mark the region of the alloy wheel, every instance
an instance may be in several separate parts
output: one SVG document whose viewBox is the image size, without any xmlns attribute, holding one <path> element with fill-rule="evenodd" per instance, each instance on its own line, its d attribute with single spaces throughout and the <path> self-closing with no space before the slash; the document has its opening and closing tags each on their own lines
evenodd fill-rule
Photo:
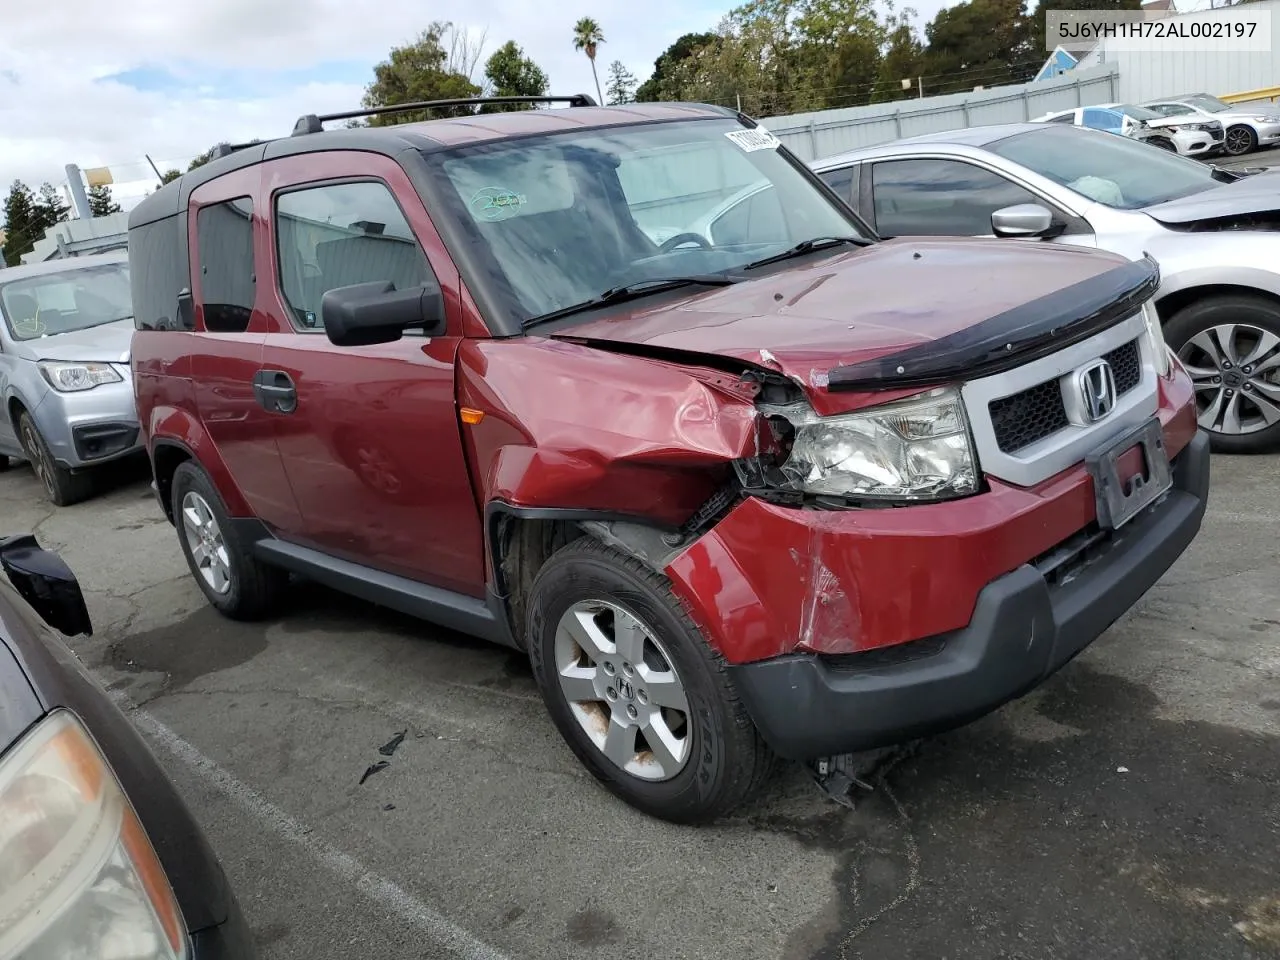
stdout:
<svg viewBox="0 0 1280 960">
<path fill-rule="evenodd" d="M 1192 378 L 1196 392 L 1197 412 L 1200 425 L 1207 430 L 1228 435 L 1248 435 L 1280 423 L 1280 338 L 1254 325 L 1243 323 L 1214 325 L 1193 337 L 1179 349 L 1178 356 Z"/>
<path fill-rule="evenodd" d="M 31 421 L 23 418 L 22 429 L 22 444 L 29 460 L 36 475 L 43 485 L 51 498 L 56 495 L 52 465 L 49 461 L 46 449 L 36 433 Z"/>
<path fill-rule="evenodd" d="M 217 594 L 225 594 L 231 587 L 231 568 L 229 554 L 217 521 L 207 501 L 196 491 L 188 491 L 182 501 L 181 514 L 184 533 L 191 557 L 199 574 L 209 588 Z"/>
<path fill-rule="evenodd" d="M 1252 135 L 1247 127 L 1233 127 L 1226 132 L 1224 147 L 1226 152 L 1230 155 L 1236 156 L 1248 152 L 1252 145 Z"/>
<path fill-rule="evenodd" d="M 574 603 L 561 617 L 555 635 L 555 666 L 561 690 L 575 719 L 592 743 L 615 765 L 637 778 L 650 781 L 668 781 L 686 767 L 692 750 L 687 693 L 669 654 L 650 628 L 623 608 L 604 601 L 591 600 Z"/>
</svg>

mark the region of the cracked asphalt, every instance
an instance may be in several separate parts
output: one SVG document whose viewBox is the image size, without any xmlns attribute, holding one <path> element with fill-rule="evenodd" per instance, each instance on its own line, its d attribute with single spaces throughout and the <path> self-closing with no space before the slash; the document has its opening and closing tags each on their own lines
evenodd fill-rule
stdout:
<svg viewBox="0 0 1280 960">
<path fill-rule="evenodd" d="M 198 814 L 227 868 L 266 960 L 330 958 L 712 958 L 802 960 L 869 958 L 1075 960 L 1280 957 L 1280 592 L 1278 458 L 1215 458 L 1211 510 L 1199 540 L 1137 608 L 1042 689 L 975 725 L 931 741 L 885 770 L 854 812 L 831 804 L 795 769 L 785 774 L 766 797 L 727 823 L 691 830 L 650 821 L 613 800 L 579 767 L 544 715 L 526 663 L 512 654 L 311 586 L 295 587 L 284 615 L 266 624 L 232 624 L 207 609 L 140 470 L 125 467 L 98 499 L 64 510 L 48 506 L 26 467 L 0 474 L 0 528 L 10 534 L 33 531 L 68 560 L 85 587 L 98 634 L 74 647 L 105 685 L 137 707 L 134 717 Z M 403 730 L 406 736 L 388 757 L 378 751 Z"/>
</svg>

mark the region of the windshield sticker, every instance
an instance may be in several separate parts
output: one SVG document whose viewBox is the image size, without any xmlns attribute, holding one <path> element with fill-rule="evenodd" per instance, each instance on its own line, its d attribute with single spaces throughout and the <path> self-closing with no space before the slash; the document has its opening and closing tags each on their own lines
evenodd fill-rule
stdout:
<svg viewBox="0 0 1280 960">
<path fill-rule="evenodd" d="M 765 149 L 776 149 L 781 146 L 781 141 L 761 126 L 753 129 L 729 131 L 724 135 L 745 152 L 753 152 Z"/>
<path fill-rule="evenodd" d="M 485 187 L 474 194 L 469 205 L 474 215 L 480 219 L 491 221 L 498 221 L 507 219 L 518 214 L 520 207 L 527 203 L 527 197 L 504 188 L 494 187 Z"/>
</svg>

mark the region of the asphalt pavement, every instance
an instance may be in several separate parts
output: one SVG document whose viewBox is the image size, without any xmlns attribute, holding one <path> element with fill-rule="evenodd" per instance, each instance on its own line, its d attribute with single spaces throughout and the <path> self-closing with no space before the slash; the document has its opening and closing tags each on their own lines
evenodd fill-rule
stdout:
<svg viewBox="0 0 1280 960">
<path fill-rule="evenodd" d="M 965 729 L 930 741 L 886 771 L 853 812 L 827 801 L 799 769 L 787 771 L 767 796 L 727 823 L 684 829 L 649 820 L 613 799 L 580 768 L 544 714 L 526 662 L 515 655 L 311 586 L 296 587 L 284 614 L 270 623 L 240 624 L 223 620 L 204 604 L 140 468 L 118 470 L 112 490 L 66 510 L 47 505 L 26 467 L 0 474 L 0 527 L 10 534 L 31 530 L 61 552 L 82 579 L 98 631 L 74 645 L 83 660 L 125 703 L 204 824 L 238 892 L 266 960 L 433 958 L 712 958 L 798 960 L 813 958 L 1241 960 L 1280 956 L 1280 600 L 1280 458 L 1215 458 L 1210 510 L 1200 539 L 1135 610 L 1038 692 Z"/>
</svg>

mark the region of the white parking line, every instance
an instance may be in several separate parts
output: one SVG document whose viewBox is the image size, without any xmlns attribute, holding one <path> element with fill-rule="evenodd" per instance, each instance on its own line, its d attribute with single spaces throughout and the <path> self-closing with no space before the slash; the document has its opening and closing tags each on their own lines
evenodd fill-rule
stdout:
<svg viewBox="0 0 1280 960">
<path fill-rule="evenodd" d="M 393 882 L 371 871 L 356 859 L 315 836 L 306 826 L 268 801 L 145 710 L 133 709 L 130 714 L 136 726 L 187 765 L 205 782 L 256 818 L 262 825 L 278 836 L 302 849 L 338 877 L 350 883 L 362 894 L 381 908 L 416 926 L 434 945 L 460 960 L 509 960 L 503 953 L 481 941 Z"/>
</svg>

